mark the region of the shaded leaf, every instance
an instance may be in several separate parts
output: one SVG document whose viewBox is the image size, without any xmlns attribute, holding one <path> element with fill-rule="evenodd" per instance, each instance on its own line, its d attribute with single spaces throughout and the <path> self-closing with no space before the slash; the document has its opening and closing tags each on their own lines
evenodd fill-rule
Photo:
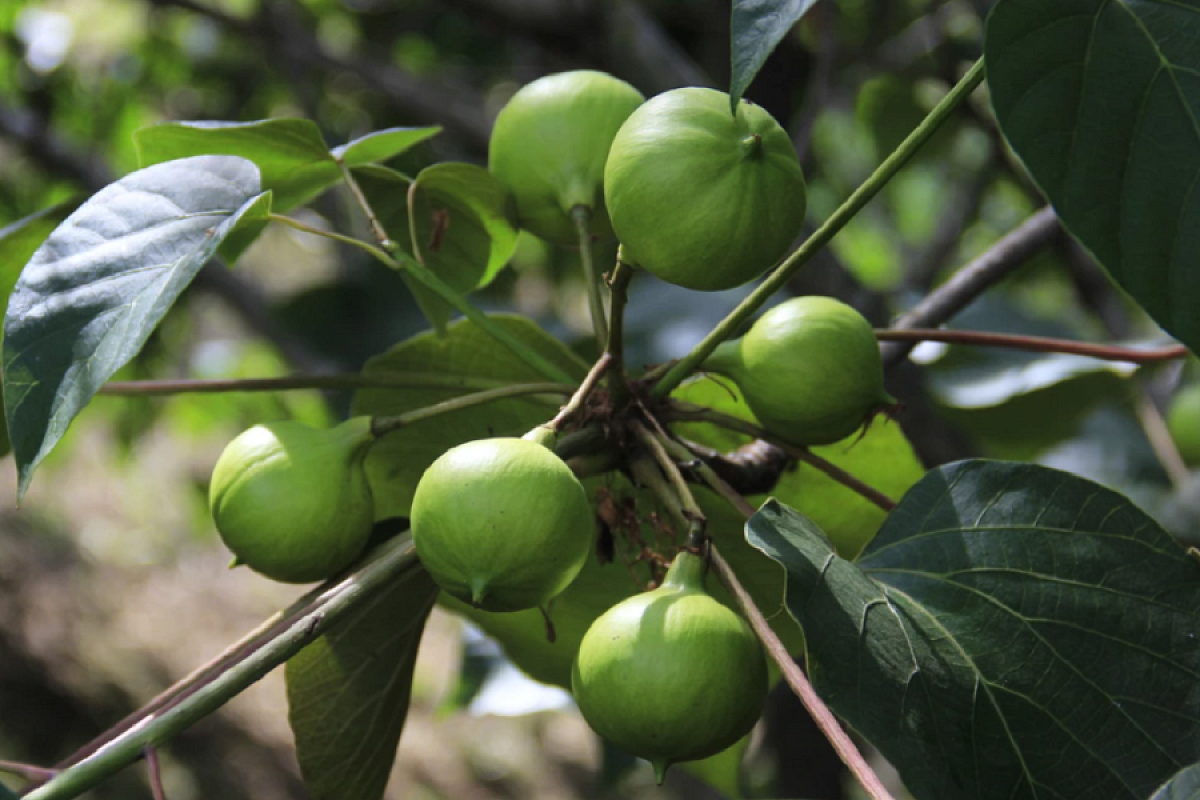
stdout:
<svg viewBox="0 0 1200 800">
<path fill-rule="evenodd" d="M 1200 201 L 1193 188 L 1200 174 L 1200 5 L 1194 0 L 1001 0 L 990 15 L 985 36 L 985 53 L 991 98 L 1003 132 L 1068 229 L 1163 328 L 1196 350 L 1200 350 L 1200 318 L 1194 313 L 1200 298 Z"/>
<path fill-rule="evenodd" d="M 738 102 L 772 51 L 800 18 L 815 4 L 816 0 L 734 0 L 731 19 L 731 45 L 732 67 L 730 95 L 731 99 L 731 111 L 736 110 Z"/>
<path fill-rule="evenodd" d="M 386 161 L 441 132 L 441 126 L 411 128 L 391 128 L 373 132 L 334 148 L 331 155 L 351 167 Z"/>
<path fill-rule="evenodd" d="M 243 157 L 255 163 L 260 170 L 262 189 L 272 191 L 274 211 L 283 212 L 305 203 L 341 179 L 341 172 L 315 124 L 309 120 L 294 118 L 278 118 L 245 123 L 216 121 L 169 122 L 137 130 L 134 135 L 141 165 L 145 166 L 196 155 L 229 155 Z"/>
<path fill-rule="evenodd" d="M 19 494 L 26 489 L 36 466 L 61 438 L 70 422 L 111 375 L 137 353 L 178 296 L 237 226 L 246 210 L 256 206 L 260 186 L 257 167 L 245 159 L 223 156 L 200 156 L 149 167 L 132 174 L 98 192 L 62 223 L 36 252 L 23 272 L 11 297 L 5 321 L 3 349 L 5 411 L 20 475 Z"/>
<path fill-rule="evenodd" d="M 316 800 L 379 800 L 383 795 L 410 704 L 413 671 L 422 632 L 437 593 L 437 586 L 418 563 L 413 550 L 412 566 L 391 585 L 359 605 L 352 615 L 291 658 L 285 668 L 290 723 L 295 739 L 297 756 L 309 795 Z"/>
<path fill-rule="evenodd" d="M 1151 796 L 1150 800 L 1200 800 L 1200 764 L 1194 764 L 1178 773 Z"/>
<path fill-rule="evenodd" d="M 1200 751 L 1200 653 L 1196 636 L 1200 615 L 1200 569 L 1158 525 L 1121 495 L 1072 475 L 1034 465 L 976 461 L 953 464 L 931 472 L 906 495 L 856 565 L 835 557 L 825 536 L 808 519 L 772 500 L 747 525 L 747 538 L 787 569 L 786 607 L 804 627 L 813 682 L 832 708 L 895 764 L 913 795 L 924 798 L 1144 798 L 1182 766 L 1195 762 Z"/>
<path fill-rule="evenodd" d="M 0 783 L 0 800 L 18 800 L 18 796 L 9 789 L 2 783 Z"/>
</svg>

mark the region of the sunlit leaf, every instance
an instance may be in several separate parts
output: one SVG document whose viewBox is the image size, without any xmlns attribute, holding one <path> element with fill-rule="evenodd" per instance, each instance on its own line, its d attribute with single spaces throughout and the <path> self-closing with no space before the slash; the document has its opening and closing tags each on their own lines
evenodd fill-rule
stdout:
<svg viewBox="0 0 1200 800">
<path fill-rule="evenodd" d="M 330 153 L 336 158 L 340 159 L 348 166 L 353 167 L 386 161 L 441 132 L 440 126 L 414 128 L 391 128 L 373 132 L 334 148 Z"/>
<path fill-rule="evenodd" d="M 19 494 L 28 486 L 34 469 L 64 434 L 68 424 L 116 370 L 134 357 L 182 291 L 227 236 L 235 231 L 248 209 L 258 208 L 259 174 L 253 163 L 239 157 L 201 156 L 157 165 L 135 172 L 97 193 L 66 219 L 38 249 L 22 273 L 9 302 L 5 323 L 3 350 L 5 410 L 20 477 Z"/>
</svg>

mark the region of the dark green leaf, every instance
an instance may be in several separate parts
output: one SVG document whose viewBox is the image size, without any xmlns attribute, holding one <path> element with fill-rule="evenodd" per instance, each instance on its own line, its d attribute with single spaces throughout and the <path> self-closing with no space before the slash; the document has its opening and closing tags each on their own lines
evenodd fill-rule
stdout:
<svg viewBox="0 0 1200 800">
<path fill-rule="evenodd" d="M 11 297 L 4 327 L 3 357 L 5 409 L 20 476 L 19 493 L 25 492 L 35 467 L 56 444 L 71 421 L 109 377 L 138 352 L 171 305 L 226 237 L 236 229 L 244 212 L 255 206 L 260 192 L 258 168 L 245 159 L 223 156 L 200 156 L 145 168 L 98 192 L 62 223 L 36 252 L 22 274 Z"/>
<path fill-rule="evenodd" d="M 18 796 L 9 789 L 2 783 L 0 783 L 0 800 L 18 800 Z"/>
<path fill-rule="evenodd" d="M 931 472 L 906 495 L 856 565 L 836 557 L 822 533 L 804 517 L 771 500 L 747 525 L 747 538 L 787 569 L 786 607 L 805 629 L 813 682 L 831 707 L 896 765 L 914 797 L 971 800 L 1038 798 L 1143 798 L 1184 765 L 1200 757 L 1200 567 L 1148 517 L 1119 494 L 1072 475 L 1034 465 L 976 461 L 950 465 Z"/>
<path fill-rule="evenodd" d="M 333 149 L 331 154 L 348 166 L 353 167 L 386 161 L 441 132 L 441 128 L 437 126 L 417 128 L 391 128 L 371 133 Z"/>
<path fill-rule="evenodd" d="M 1194 0 L 1001 0 L 990 15 L 985 40 L 988 81 L 998 120 L 1004 133 L 1069 230 L 1163 328 L 1196 350 L 1200 350 L 1200 317 L 1194 312 L 1200 299 L 1200 207 L 1194 187 L 1200 173 L 1200 5 Z"/>
<path fill-rule="evenodd" d="M 283 212 L 305 203 L 341 179 L 340 169 L 330 153 L 316 125 L 309 120 L 292 118 L 278 118 L 246 123 L 210 121 L 165 123 L 139 130 L 135 134 L 140 164 L 145 166 L 190 156 L 211 154 L 240 156 L 254 162 L 261 172 L 262 189 L 272 191 L 274 210 Z"/>
<path fill-rule="evenodd" d="M 731 97 L 731 111 L 736 109 L 738 102 L 772 51 L 800 18 L 815 4 L 816 0 L 734 0 L 731 21 L 731 45 L 732 69 L 730 93 Z"/>
<path fill-rule="evenodd" d="M 269 222 L 273 207 L 273 195 L 271 191 L 265 191 L 241 211 L 237 225 L 226 237 L 218 248 L 218 255 L 228 264 L 233 264 L 240 256 L 258 237 Z"/>
<path fill-rule="evenodd" d="M 1155 793 L 1149 800 L 1200 800 L 1200 764 L 1194 764 L 1178 773 Z"/>
<path fill-rule="evenodd" d="M 309 795 L 315 800 L 379 800 L 383 795 L 409 708 L 413 670 L 424 625 L 437 593 L 437 587 L 415 559 L 411 569 L 376 596 L 363 602 L 347 619 L 289 660 L 285 669 L 290 723 L 295 739 L 297 756 Z"/>
</svg>

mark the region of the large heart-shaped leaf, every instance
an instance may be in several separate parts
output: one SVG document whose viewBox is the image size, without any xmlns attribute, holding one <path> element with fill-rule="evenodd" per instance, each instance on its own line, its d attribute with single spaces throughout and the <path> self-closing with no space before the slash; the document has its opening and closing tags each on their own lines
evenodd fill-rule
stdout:
<svg viewBox="0 0 1200 800">
<path fill-rule="evenodd" d="M 770 54 L 801 17 L 815 4 L 816 0 L 734 0 L 731 19 L 731 108 L 736 109 L 739 100 Z"/>
<path fill-rule="evenodd" d="M 363 603 L 339 625 L 290 658 L 285 669 L 290 723 L 296 742 L 297 756 L 309 795 L 316 800 L 378 800 L 383 794 L 407 715 L 411 692 L 413 670 L 424 625 L 437 594 L 437 587 L 416 560 L 414 552 L 411 568 L 398 577 L 394 583 Z"/>
<path fill-rule="evenodd" d="M 747 525 L 747 538 L 787 569 L 786 608 L 804 627 L 813 682 L 832 708 L 896 765 L 914 797 L 971 800 L 1038 798 L 1144 798 L 1179 769 L 1200 757 L 1200 567 L 1153 521 L 1121 495 L 1073 475 L 1033 465 L 998 462 L 962 462 L 930 472 L 906 495 L 856 565 L 838 558 L 818 528 L 801 515 L 771 500 Z"/>
<path fill-rule="evenodd" d="M 109 377 L 137 353 L 181 292 L 223 241 L 243 225 L 260 223 L 268 209 L 269 195 L 260 195 L 259 171 L 249 160 L 225 156 L 201 156 L 157 165 L 135 172 L 97 193 L 66 219 L 37 250 L 22 273 L 11 296 L 4 325 L 3 388 L 6 415 L 20 477 L 19 492 L 24 493 L 36 466 L 59 440 L 74 417 Z"/>
<path fill-rule="evenodd" d="M 1070 232 L 1082 242 L 1125 290 L 1165 329 L 1195 350 L 1200 350 L 1200 228 L 1200 194 L 1194 190 L 1200 172 L 1200 3 L 1192 0 L 1000 0 L 989 17 L 985 42 L 987 77 L 1001 129 Z"/>
</svg>

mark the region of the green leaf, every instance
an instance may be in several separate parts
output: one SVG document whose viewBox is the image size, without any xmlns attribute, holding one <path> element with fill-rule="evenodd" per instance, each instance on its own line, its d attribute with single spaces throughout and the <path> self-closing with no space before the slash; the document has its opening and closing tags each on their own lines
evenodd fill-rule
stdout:
<svg viewBox="0 0 1200 800">
<path fill-rule="evenodd" d="M 362 166 L 371 163 L 384 162 L 441 132 L 441 126 L 415 128 L 392 128 L 376 131 L 334 148 L 331 152 L 332 156 L 350 167 Z"/>
<path fill-rule="evenodd" d="M 245 123 L 210 121 L 164 123 L 139 130 L 134 135 L 141 165 L 146 166 L 195 155 L 225 155 L 240 156 L 254 162 L 260 170 L 263 190 L 272 190 L 274 210 L 281 213 L 307 202 L 341 179 L 341 172 L 315 124 L 307 119 L 277 118 Z"/>
<path fill-rule="evenodd" d="M 1194 764 L 1178 773 L 1151 796 L 1150 800 L 1200 800 L 1200 764 Z"/>
<path fill-rule="evenodd" d="M 1200 569 L 1156 523 L 1119 494 L 1067 473 L 1027 464 L 974 461 L 950 465 L 931 472 L 906 495 L 856 565 L 838 558 L 819 529 L 803 516 L 772 500 L 747 525 L 747 539 L 786 568 L 786 608 L 804 627 L 813 684 L 833 709 L 895 764 L 914 797 L 972 800 L 1038 798 L 1142 798 L 1200 755 L 1200 650 L 1195 633 L 1200 622 Z"/>
<path fill-rule="evenodd" d="M 461 163 L 441 163 L 422 170 L 413 184 L 409 198 L 409 253 L 460 294 L 465 294 L 488 285 L 508 262 L 516 248 L 518 233 L 506 215 L 508 191 L 483 167 Z M 443 332 L 452 312 L 447 303 L 421 284 L 410 280 L 409 285 L 426 315 L 439 332 Z"/>
<path fill-rule="evenodd" d="M 733 0 L 731 21 L 731 51 L 732 63 L 731 86 L 731 111 L 735 111 L 738 102 L 772 51 L 800 18 L 815 4 L 816 0 Z"/>
<path fill-rule="evenodd" d="M 422 631 L 437 594 L 437 586 L 417 562 L 414 554 L 412 568 L 378 595 L 363 602 L 345 621 L 289 659 L 285 669 L 290 723 L 295 739 L 297 756 L 309 795 L 316 800 L 378 800 L 383 796 L 409 707 L 413 672 Z"/>
<path fill-rule="evenodd" d="M 22 269 L 53 230 L 80 204 L 76 201 L 69 201 L 49 207 L 0 229 L 0 296 L 7 298 L 15 285 Z"/>
<path fill-rule="evenodd" d="M 509 261 L 516 247 L 518 233 L 506 216 L 507 190 L 486 170 L 475 165 L 447 162 L 424 169 L 414 181 L 395 171 L 381 167 L 355 169 L 355 177 L 385 230 L 404 250 L 460 294 L 466 294 L 490 283 Z M 403 271 L 404 279 L 431 323 L 442 333 L 452 311 L 445 300 Z"/>
<path fill-rule="evenodd" d="M 69 216 L 37 250 L 22 274 L 11 297 L 4 327 L 3 358 L 3 389 L 7 421 L 20 476 L 19 495 L 26 490 L 35 467 L 61 438 L 70 422 L 109 377 L 136 354 L 173 303 L 226 237 L 235 231 L 247 209 L 256 207 L 260 191 L 258 168 L 245 159 L 223 156 L 200 156 L 154 166 L 135 172 L 100 191 Z"/>
<path fill-rule="evenodd" d="M 10 790 L 2 783 L 0 783 L 0 800 L 19 800 L 17 795 Z"/>
<path fill-rule="evenodd" d="M 1200 295 L 1200 207 L 1194 188 L 1200 172 L 1200 5 L 1194 0 L 1001 0 L 988 19 L 984 52 L 992 101 L 1003 132 L 1068 229 L 1163 328 L 1195 350 L 1200 350 L 1200 318 L 1195 312 Z"/>
</svg>

